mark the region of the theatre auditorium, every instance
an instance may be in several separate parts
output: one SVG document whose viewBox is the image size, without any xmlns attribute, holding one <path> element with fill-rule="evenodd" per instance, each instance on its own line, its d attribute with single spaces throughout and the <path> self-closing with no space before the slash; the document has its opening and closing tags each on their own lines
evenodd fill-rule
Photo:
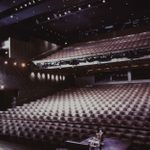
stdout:
<svg viewBox="0 0 150 150">
<path fill-rule="evenodd" d="M 0 150 L 150 150 L 150 0 L 0 0 Z"/>
</svg>

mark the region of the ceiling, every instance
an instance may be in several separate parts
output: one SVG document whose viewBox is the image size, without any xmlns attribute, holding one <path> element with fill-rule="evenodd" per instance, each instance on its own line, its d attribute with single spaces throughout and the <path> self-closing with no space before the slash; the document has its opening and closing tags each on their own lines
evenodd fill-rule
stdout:
<svg viewBox="0 0 150 150">
<path fill-rule="evenodd" d="M 0 37 L 11 36 L 20 36 L 26 38 L 33 36 L 37 37 L 59 44 L 66 45 L 77 42 L 92 36 L 97 36 L 102 33 L 106 32 L 110 32 L 116 30 L 122 30 L 128 28 L 150 24 L 150 0 L 143 0 L 139 1 L 135 0 L 0 0 Z"/>
</svg>

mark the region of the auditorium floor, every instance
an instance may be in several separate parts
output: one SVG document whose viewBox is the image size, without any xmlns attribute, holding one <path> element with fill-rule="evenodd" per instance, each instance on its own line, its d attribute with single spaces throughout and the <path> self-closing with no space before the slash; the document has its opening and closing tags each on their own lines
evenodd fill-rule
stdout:
<svg viewBox="0 0 150 150">
<path fill-rule="evenodd" d="M 21 144 L 17 144 L 9 142 L 4 141 L 0 141 L 0 150 L 33 150 L 37 149 L 37 148 L 26 146 Z"/>
<path fill-rule="evenodd" d="M 46 146 L 46 147 L 42 145 L 38 146 L 40 145 L 23 144 L 22 142 L 22 144 L 14 143 L 2 140 L 0 140 L 0 150 L 68 150 L 66 149 L 60 148 L 56 149 L 55 147 L 55 149 L 50 146 Z M 150 150 L 150 146 L 132 146 L 128 149 L 131 150 Z"/>
<path fill-rule="evenodd" d="M 39 146 L 36 145 L 26 144 L 21 143 L 23 144 L 14 143 L 6 141 L 4 141 L 0 140 L 0 150 L 52 150 L 52 148 L 51 147 L 47 148 L 49 147 L 45 148 L 47 147 L 42 147 L 42 144 L 41 146 L 37 145 Z"/>
</svg>

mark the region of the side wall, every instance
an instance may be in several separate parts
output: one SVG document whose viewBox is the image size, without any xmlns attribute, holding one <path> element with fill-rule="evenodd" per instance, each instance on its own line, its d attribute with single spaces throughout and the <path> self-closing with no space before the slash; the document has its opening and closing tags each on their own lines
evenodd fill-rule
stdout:
<svg viewBox="0 0 150 150">
<path fill-rule="evenodd" d="M 66 81 L 53 81 L 49 79 L 50 80 L 46 79 L 48 78 L 39 80 L 38 81 L 37 76 L 34 81 L 30 76 L 32 71 L 27 67 L 23 68 L 22 68 L 18 66 L 13 66 L 12 62 L 9 60 L 7 65 L 3 63 L 5 62 L 4 61 L 0 61 L 0 87 L 4 85 L 4 89 L 2 90 L 9 89 L 18 89 L 19 91 L 18 104 L 21 104 L 28 101 L 35 100 L 39 98 L 44 97 L 65 88 L 66 86 Z M 40 72 L 41 74 L 45 72 Z"/>
<path fill-rule="evenodd" d="M 17 58 L 29 60 L 33 58 L 35 58 L 41 54 L 45 52 L 56 50 L 57 50 L 58 46 L 54 44 L 47 41 L 32 38 L 27 40 L 23 40 L 18 38 L 11 38 L 11 57 L 13 58 Z"/>
</svg>

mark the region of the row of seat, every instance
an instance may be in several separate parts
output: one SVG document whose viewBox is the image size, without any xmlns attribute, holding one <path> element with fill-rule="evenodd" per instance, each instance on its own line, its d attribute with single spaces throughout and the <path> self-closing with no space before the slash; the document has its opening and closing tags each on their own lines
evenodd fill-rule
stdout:
<svg viewBox="0 0 150 150">
<path fill-rule="evenodd" d="M 81 124 L 71 124 L 65 123 L 37 121 L 16 120 L 2 120 L 1 119 L 2 123 L 0 127 L 0 136 L 2 137 L 6 137 L 15 140 L 27 140 L 45 142 L 51 143 L 64 144 L 66 140 L 72 140 L 79 141 L 87 138 L 95 134 L 100 126 L 93 125 Z M 127 128 L 111 127 L 103 126 L 103 130 L 105 131 L 105 137 L 118 137 L 118 138 L 131 140 L 132 142 L 150 144 L 150 131 L 138 130 Z"/>
<path fill-rule="evenodd" d="M 150 32 L 143 32 L 145 33 L 141 33 L 124 36 L 103 40 L 87 43 L 83 43 L 62 49 L 62 50 L 55 53 L 47 57 L 46 59 L 57 59 L 73 57 L 95 54 L 94 55 L 98 54 L 111 53 L 112 53 L 116 51 L 121 51 L 119 52 L 125 51 L 137 49 L 146 48 L 150 48 Z"/>
<path fill-rule="evenodd" d="M 49 121 L 54 120 L 56 121 L 77 122 L 85 121 L 91 123 L 95 120 L 95 123 L 99 123 L 102 119 L 106 123 L 119 124 L 123 122 L 125 126 L 126 125 L 137 126 L 129 120 L 133 120 L 138 122 L 139 126 L 146 127 L 149 125 L 149 119 L 148 114 L 150 110 L 148 106 L 149 93 L 150 89 L 149 83 L 145 84 L 141 84 L 121 85 L 108 86 L 108 89 L 104 86 L 97 87 L 93 88 L 86 88 L 60 92 L 51 96 L 37 100 L 36 102 L 31 102 L 22 106 L 18 106 L 14 109 L 10 109 L 7 111 L 2 113 L 0 117 L 5 118 L 30 119 L 33 120 L 44 120 Z"/>
<path fill-rule="evenodd" d="M 46 141 L 46 137 L 50 136 L 55 137 L 56 131 L 62 134 L 62 138 L 60 139 L 67 140 L 63 137 L 73 138 L 74 134 L 78 134 L 75 137 L 82 138 L 91 134 L 95 132 L 98 127 L 105 127 L 108 135 L 112 136 L 121 137 L 130 137 L 134 141 L 146 141 L 149 139 L 150 115 L 150 83 L 141 83 L 137 84 L 131 84 L 109 85 L 104 85 L 84 88 L 65 90 L 52 95 L 27 104 L 22 105 L 24 106 L 19 106 L 0 113 L 0 117 L 3 123 L 1 127 L 1 135 L 6 136 L 19 138 L 21 133 L 22 138 L 36 140 L 37 136 L 40 140 L 40 135 L 44 136 Z M 26 132 L 30 134 L 26 138 Z M 67 136 L 63 135 L 65 134 L 69 135 Z M 111 131 L 112 127 L 114 129 Z"/>
</svg>

